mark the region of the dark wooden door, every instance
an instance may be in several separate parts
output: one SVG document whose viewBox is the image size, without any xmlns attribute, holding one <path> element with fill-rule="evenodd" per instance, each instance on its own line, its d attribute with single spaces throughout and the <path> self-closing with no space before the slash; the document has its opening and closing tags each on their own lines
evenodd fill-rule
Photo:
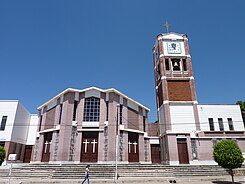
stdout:
<svg viewBox="0 0 245 184">
<path fill-rule="evenodd" d="M 160 145 L 156 144 L 152 144 L 151 147 L 151 157 L 152 163 L 161 163 L 160 152 Z"/>
<path fill-rule="evenodd" d="M 83 132 L 82 140 L 82 144 L 81 146 L 82 148 L 80 161 L 83 162 L 97 162 L 98 158 L 98 133 L 96 132 Z"/>
<path fill-rule="evenodd" d="M 50 133 L 45 133 L 44 136 L 43 149 L 41 162 L 49 162 L 51 149 L 52 136 L 52 132 L 48 132 Z"/>
<path fill-rule="evenodd" d="M 139 151 L 138 138 L 138 134 L 134 133 L 129 133 L 128 136 L 128 161 L 131 162 L 139 162 Z"/>
<path fill-rule="evenodd" d="M 177 139 L 178 154 L 179 158 L 179 163 L 182 164 L 189 164 L 188 150 L 187 147 L 186 139 L 182 138 L 184 139 Z"/>
<path fill-rule="evenodd" d="M 23 162 L 26 163 L 30 163 L 32 151 L 32 146 L 26 146 L 25 149 L 24 159 Z"/>
</svg>

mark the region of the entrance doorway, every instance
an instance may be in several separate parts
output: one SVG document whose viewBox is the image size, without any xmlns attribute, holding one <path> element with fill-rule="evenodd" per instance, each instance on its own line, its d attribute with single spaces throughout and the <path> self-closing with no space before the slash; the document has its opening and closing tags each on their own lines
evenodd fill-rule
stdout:
<svg viewBox="0 0 245 184">
<path fill-rule="evenodd" d="M 188 152 L 186 138 L 177 138 L 178 155 L 179 159 L 179 163 L 182 164 L 189 164 L 189 161 Z"/>
<path fill-rule="evenodd" d="M 138 147 L 139 149 L 138 142 L 138 135 L 137 133 L 133 133 L 129 132 L 128 135 L 128 161 L 131 162 L 139 162 L 139 151 Z"/>
<path fill-rule="evenodd" d="M 152 163 L 161 163 L 160 152 L 160 145 L 158 144 L 151 144 L 151 157 Z"/>
<path fill-rule="evenodd" d="M 82 135 L 82 144 L 81 146 L 82 148 L 80 161 L 83 162 L 97 162 L 98 158 L 98 132 L 83 132 Z"/>
<path fill-rule="evenodd" d="M 47 132 L 49 133 L 44 133 L 44 136 L 43 149 L 41 162 L 49 162 L 50 158 L 50 154 L 51 150 L 50 147 L 51 149 L 52 136 L 52 132 Z"/>
<path fill-rule="evenodd" d="M 32 150 L 32 146 L 29 145 L 25 147 L 25 151 L 24 158 L 23 162 L 26 163 L 30 163 Z"/>
</svg>

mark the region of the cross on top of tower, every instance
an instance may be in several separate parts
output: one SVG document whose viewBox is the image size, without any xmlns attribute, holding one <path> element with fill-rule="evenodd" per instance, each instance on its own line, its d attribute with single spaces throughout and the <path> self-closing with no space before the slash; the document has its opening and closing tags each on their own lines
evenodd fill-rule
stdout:
<svg viewBox="0 0 245 184">
<path fill-rule="evenodd" d="M 169 32 L 169 28 L 173 25 L 169 24 L 166 20 L 166 22 L 163 26 L 166 28 L 167 34 Z"/>
</svg>

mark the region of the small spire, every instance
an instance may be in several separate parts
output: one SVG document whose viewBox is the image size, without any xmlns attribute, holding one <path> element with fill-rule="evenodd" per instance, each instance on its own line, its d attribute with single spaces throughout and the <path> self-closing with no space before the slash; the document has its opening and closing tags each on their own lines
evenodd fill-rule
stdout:
<svg viewBox="0 0 245 184">
<path fill-rule="evenodd" d="M 173 25 L 169 24 L 166 20 L 166 22 L 163 26 L 166 28 L 167 34 L 169 32 L 169 28 Z"/>
</svg>

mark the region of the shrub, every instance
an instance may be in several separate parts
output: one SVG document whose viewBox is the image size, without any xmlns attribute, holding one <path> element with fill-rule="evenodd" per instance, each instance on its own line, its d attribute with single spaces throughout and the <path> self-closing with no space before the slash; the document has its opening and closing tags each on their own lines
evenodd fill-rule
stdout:
<svg viewBox="0 0 245 184">
<path fill-rule="evenodd" d="M 4 148 L 5 147 L 0 146 L 0 166 L 1 166 L 6 156 L 6 152 Z"/>
<path fill-rule="evenodd" d="M 241 151 L 239 147 L 235 141 L 231 140 L 222 140 L 214 145 L 213 150 L 213 155 L 214 159 L 218 164 L 220 166 L 229 170 L 229 174 L 231 175 L 232 179 L 232 183 L 234 183 L 234 176 L 233 169 L 241 167 L 244 161 L 244 159 Z"/>
</svg>

